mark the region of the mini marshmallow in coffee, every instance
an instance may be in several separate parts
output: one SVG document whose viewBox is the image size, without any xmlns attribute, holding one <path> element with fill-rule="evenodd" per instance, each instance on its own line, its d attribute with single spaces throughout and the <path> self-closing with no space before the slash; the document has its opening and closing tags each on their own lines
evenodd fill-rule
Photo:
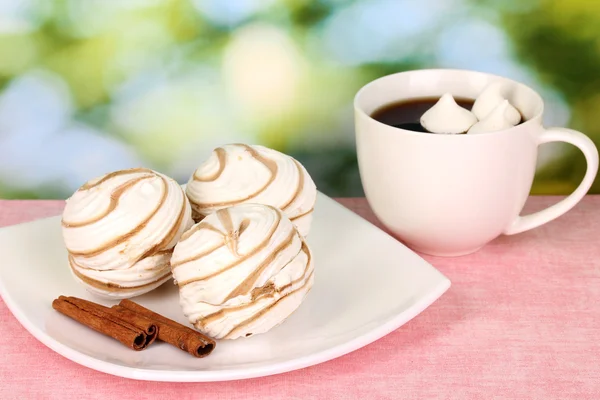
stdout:
<svg viewBox="0 0 600 400">
<path fill-rule="evenodd" d="M 504 100 L 493 109 L 485 118 L 472 126 L 467 133 L 472 134 L 482 133 L 496 131 L 510 128 L 516 125 L 511 122 L 509 115 L 511 114 L 511 108 L 513 108 L 507 100 Z"/>
<path fill-rule="evenodd" d="M 421 125 L 428 131 L 432 133 L 458 134 L 467 132 L 471 126 L 477 122 L 475 115 L 468 110 L 459 106 L 450 93 L 445 93 L 437 103 L 423 114 L 420 120 Z"/>
<path fill-rule="evenodd" d="M 484 120 L 499 104 L 506 100 L 503 94 L 504 82 L 495 82 L 488 85 L 480 94 L 475 101 L 471 111 L 477 118 L 480 121 Z M 509 103 L 506 111 L 506 115 L 509 121 L 513 126 L 518 124 L 521 120 L 521 116 L 518 110 Z"/>
</svg>

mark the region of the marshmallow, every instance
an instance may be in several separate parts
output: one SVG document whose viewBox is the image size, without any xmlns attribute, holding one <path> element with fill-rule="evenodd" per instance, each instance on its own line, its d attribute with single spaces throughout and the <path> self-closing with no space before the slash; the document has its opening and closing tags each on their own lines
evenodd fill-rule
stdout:
<svg viewBox="0 0 600 400">
<path fill-rule="evenodd" d="M 132 297 L 148 292 L 171 278 L 169 262 L 173 248 L 180 237 L 193 223 L 190 205 L 181 186 L 170 178 L 149 169 L 137 168 L 114 172 L 87 182 L 68 199 L 62 217 L 62 233 L 69 255 L 69 262 L 73 276 L 93 294 L 114 299 Z"/>
<path fill-rule="evenodd" d="M 495 107 L 487 116 L 486 118 L 478 122 L 471 127 L 467 133 L 472 134 L 482 133 L 496 131 L 510 128 L 514 126 L 508 116 L 510 113 L 512 107 L 507 100 L 504 100 Z"/>
<path fill-rule="evenodd" d="M 472 112 L 477 118 L 480 121 L 484 120 L 505 98 L 503 95 L 503 82 L 498 81 L 490 84 L 485 88 L 477 98 L 472 108 Z M 513 126 L 518 124 L 521 119 L 521 115 L 518 110 L 509 103 L 506 112 L 506 116 L 508 120 Z"/>
<path fill-rule="evenodd" d="M 474 114 L 458 105 L 450 93 L 445 93 L 437 103 L 423 114 L 420 120 L 421 124 L 428 132 L 435 133 L 458 134 L 467 132 L 471 126 L 478 122 Z"/>
<path fill-rule="evenodd" d="M 279 208 L 296 225 L 303 236 L 308 234 L 312 220 L 312 215 L 316 199 L 316 186 L 305 168 L 293 158 L 277 151 L 261 146 L 253 146 L 242 144 L 230 144 L 215 149 L 210 158 L 197 169 L 189 180 L 186 191 L 192 207 L 194 220 L 199 221 L 206 215 L 222 208 L 243 203 L 257 203 L 269 205 Z"/>
<path fill-rule="evenodd" d="M 216 339 L 236 339 L 266 332 L 283 321 L 299 307 L 314 282 L 313 263 L 310 249 L 291 221 L 278 209 L 271 206 L 256 204 L 242 204 L 218 210 L 184 233 L 174 250 L 171 265 L 173 276 L 179 287 L 180 303 L 184 314 L 197 329 Z"/>
</svg>

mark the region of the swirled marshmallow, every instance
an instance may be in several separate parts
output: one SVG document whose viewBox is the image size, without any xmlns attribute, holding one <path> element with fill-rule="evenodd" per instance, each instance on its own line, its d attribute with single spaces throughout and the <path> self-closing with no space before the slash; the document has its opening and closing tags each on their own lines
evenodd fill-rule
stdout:
<svg viewBox="0 0 600 400">
<path fill-rule="evenodd" d="M 193 225 L 190 205 L 181 186 L 174 180 L 152 170 L 139 168 L 114 172 L 87 182 L 68 199 L 62 218 L 62 233 L 69 255 L 71 274 L 91 292 L 102 297 L 117 298 L 133 297 L 147 292 L 159 286 L 171 277 L 169 262 L 173 249 L 183 232 Z"/>
<path fill-rule="evenodd" d="M 458 105 L 450 93 L 445 93 L 437 103 L 423 114 L 420 120 L 421 125 L 428 131 L 432 133 L 458 134 L 467 132 L 471 126 L 477 122 L 475 115 L 468 110 Z"/>
<path fill-rule="evenodd" d="M 193 209 L 193 218 L 197 221 L 216 210 L 242 203 L 259 203 L 273 206 L 283 210 L 286 216 L 296 225 L 303 236 L 309 233 L 316 197 L 316 186 L 307 171 L 298 161 L 287 155 L 262 146 L 239 144 L 230 144 L 215 149 L 208 160 L 201 165 L 190 178 L 185 191 Z"/>
<path fill-rule="evenodd" d="M 310 249 L 291 221 L 278 209 L 271 206 L 256 204 L 241 204 L 231 207 L 223 208 L 208 216 L 185 233 L 175 248 L 171 262 L 172 272 L 179 289 L 181 306 L 184 314 L 195 327 L 207 335 L 219 339 L 236 339 L 266 332 L 286 319 L 301 303 L 314 283 L 313 262 Z"/>
<path fill-rule="evenodd" d="M 510 105 L 508 100 L 503 100 L 492 112 L 487 115 L 487 117 L 473 125 L 467 133 L 472 134 L 491 132 L 510 128 L 514 126 L 509 119 L 508 115 L 510 112 Z"/>
<path fill-rule="evenodd" d="M 479 121 L 483 121 L 489 114 L 505 100 L 503 93 L 506 87 L 504 83 L 500 81 L 489 84 L 477 98 L 472 108 L 472 113 L 476 116 Z M 512 126 L 519 124 L 521 119 L 521 115 L 518 110 L 509 103 L 505 113 L 508 120 Z"/>
</svg>

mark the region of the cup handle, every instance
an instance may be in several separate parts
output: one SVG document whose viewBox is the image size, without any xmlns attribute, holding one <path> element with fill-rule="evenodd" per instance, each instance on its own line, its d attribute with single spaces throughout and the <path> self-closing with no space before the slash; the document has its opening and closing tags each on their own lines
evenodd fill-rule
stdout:
<svg viewBox="0 0 600 400">
<path fill-rule="evenodd" d="M 589 137 L 580 132 L 565 128 L 548 128 L 538 138 L 538 145 L 551 142 L 565 142 L 573 145 L 580 149 L 585 157 L 587 165 L 587 169 L 582 181 L 573 193 L 556 204 L 538 212 L 524 216 L 518 216 L 508 228 L 503 233 L 509 235 L 515 234 L 535 228 L 553 220 L 565 213 L 575 206 L 587 193 L 594 181 L 598 170 L 599 160 L 598 151 L 595 145 Z"/>
</svg>

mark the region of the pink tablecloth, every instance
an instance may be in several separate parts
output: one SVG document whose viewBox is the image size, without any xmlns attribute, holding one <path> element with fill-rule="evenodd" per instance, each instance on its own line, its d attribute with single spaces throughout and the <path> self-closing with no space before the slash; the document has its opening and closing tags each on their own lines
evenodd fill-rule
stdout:
<svg viewBox="0 0 600 400">
<path fill-rule="evenodd" d="M 453 286 L 440 300 L 412 321 L 386 337 L 356 352 L 317 366 L 280 375 L 245 381 L 201 384 L 180 384 L 133 381 L 108 375 L 82 367 L 54 353 L 36 340 L 15 320 L 0 300 L 0 358 L 0 399 L 118 399 L 171 398 L 181 400 L 187 398 L 210 399 L 386 399 L 600 399 L 600 197 L 589 196 L 567 215 L 543 227 L 517 236 L 500 238 L 476 254 L 452 259 L 425 257 L 452 280 Z M 63 202 L 33 201 L 0 201 L 0 226 L 13 224 L 59 213 Z M 364 199 L 346 199 L 340 201 L 368 219 L 374 219 Z M 531 198 L 527 208 L 536 210 L 557 200 L 549 197 Z"/>
</svg>

